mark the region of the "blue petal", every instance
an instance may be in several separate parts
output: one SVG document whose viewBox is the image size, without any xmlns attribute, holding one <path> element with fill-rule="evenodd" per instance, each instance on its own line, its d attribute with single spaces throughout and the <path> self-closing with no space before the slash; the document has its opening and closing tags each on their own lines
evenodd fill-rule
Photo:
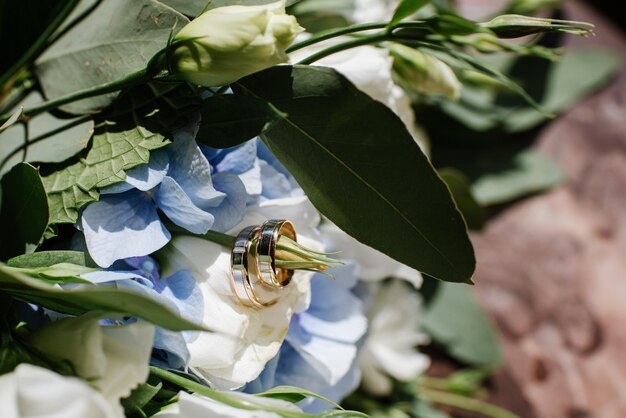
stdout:
<svg viewBox="0 0 626 418">
<path fill-rule="evenodd" d="M 167 173 L 169 165 L 169 159 L 167 151 L 164 148 L 151 152 L 148 164 L 143 164 L 126 171 L 126 180 L 101 189 L 100 194 L 112 194 L 121 193 L 135 188 L 144 191 L 150 190 L 158 185 Z"/>
<path fill-rule="evenodd" d="M 294 187 L 287 176 L 286 176 L 275 168 L 264 161 L 260 161 L 260 176 L 262 183 L 262 195 L 269 199 L 277 199 L 291 196 L 291 193 Z"/>
<path fill-rule="evenodd" d="M 241 222 L 245 216 L 246 204 L 248 197 L 245 187 L 237 175 L 226 173 L 218 173 L 213 176 L 214 186 L 226 195 L 226 199 L 217 207 L 208 209 L 209 212 L 214 215 L 216 220 L 211 229 L 220 232 L 224 232 L 229 230 Z"/>
<path fill-rule="evenodd" d="M 179 184 L 195 205 L 201 209 L 218 206 L 225 197 L 223 193 L 219 192 L 213 187 L 211 177 L 211 166 L 199 148 L 194 139 L 194 132 L 188 129 L 178 131 L 174 136 L 174 143 L 167 147 L 170 157 L 170 165 L 168 176 L 174 179 Z"/>
<path fill-rule="evenodd" d="M 154 197 L 158 207 L 162 210 L 169 219 L 177 225 L 197 234 L 204 234 L 210 229 L 214 222 L 214 216 L 209 213 L 202 210 L 195 205 L 177 182 L 167 175 L 160 184 Z"/>
<path fill-rule="evenodd" d="M 196 321 L 203 316 L 204 306 L 202 293 L 190 271 L 186 270 L 181 270 L 164 280 L 164 288 L 161 295 L 174 302 L 182 316 L 192 321 Z"/>
<path fill-rule="evenodd" d="M 291 176 L 289 172 L 277 158 L 276 158 L 262 141 L 258 141 L 257 150 L 257 154 L 259 158 L 267 162 L 271 166 L 281 173 L 288 177 Z"/>
<path fill-rule="evenodd" d="M 159 184 L 167 174 L 169 167 L 169 157 L 166 149 L 159 149 L 150 153 L 150 159 L 148 164 L 144 164 L 127 171 L 127 175 L 126 182 L 138 189 L 144 191 L 150 190 Z"/>
<path fill-rule="evenodd" d="M 227 172 L 235 174 L 241 174 L 253 168 L 254 164 L 257 159 L 257 141 L 256 138 L 243 143 L 237 146 L 225 149 L 209 162 L 215 167 L 217 172 Z"/>
<path fill-rule="evenodd" d="M 134 190 L 120 194 L 103 196 L 100 201 L 89 204 L 83 212 L 81 221 L 88 250 L 94 261 L 101 267 L 109 267 L 114 261 L 128 257 L 148 255 L 161 248 L 170 240 L 171 236 L 160 221 L 157 212 L 150 198 L 143 193 Z"/>
</svg>

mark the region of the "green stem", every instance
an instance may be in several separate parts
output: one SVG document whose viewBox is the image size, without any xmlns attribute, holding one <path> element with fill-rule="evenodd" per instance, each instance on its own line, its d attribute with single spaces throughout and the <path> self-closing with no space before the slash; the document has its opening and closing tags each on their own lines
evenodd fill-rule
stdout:
<svg viewBox="0 0 626 418">
<path fill-rule="evenodd" d="M 226 234 L 214 231 L 209 231 L 204 234 L 196 234 L 174 224 L 169 223 L 165 226 L 169 231 L 176 234 L 201 238 L 208 240 L 228 248 L 232 248 L 235 242 L 236 237 Z"/>
<path fill-rule="evenodd" d="M 236 408 L 246 410 L 261 410 L 273 412 L 285 418 L 312 418 L 313 416 L 305 413 L 293 411 L 289 411 L 265 405 L 258 404 L 239 398 L 232 396 L 227 393 L 215 390 L 201 384 L 195 382 L 173 373 L 151 365 L 150 370 L 151 374 L 161 379 L 191 392 L 194 392 L 206 397 Z"/>
<path fill-rule="evenodd" d="M 24 109 L 24 113 L 22 117 L 32 117 L 49 110 L 55 109 L 65 104 L 91 97 L 102 95 L 116 91 L 149 81 L 155 76 L 144 68 L 121 79 L 107 83 L 102 84 L 91 87 L 59 97 L 43 103 L 39 105 Z M 0 116 L 0 125 L 11 116 L 6 113 Z"/>
<path fill-rule="evenodd" d="M 407 22 L 399 22 L 391 27 L 388 26 L 389 22 L 374 22 L 354 25 L 342 28 L 324 31 L 292 45 L 286 50 L 287 54 L 317 43 L 337 37 L 353 33 L 371 30 L 382 29 L 387 29 L 387 33 L 391 33 L 394 29 L 404 27 L 423 27 L 425 26 L 424 22 L 418 21 L 411 21 Z"/>
<path fill-rule="evenodd" d="M 346 50 L 360 46 L 365 45 L 378 43 L 393 38 L 389 33 L 378 33 L 371 35 L 362 37 L 349 41 L 334 45 L 316 53 L 298 62 L 298 64 L 305 65 L 309 65 L 327 56 Z"/>
<path fill-rule="evenodd" d="M 47 45 L 47 41 L 63 22 L 76 6 L 80 0 L 69 0 L 48 26 L 41 34 L 24 54 L 6 71 L 0 76 L 0 88 L 3 88 L 6 82 L 7 82 L 26 65 L 30 63 L 34 59 L 44 50 Z"/>
<path fill-rule="evenodd" d="M 437 390 L 426 389 L 422 387 L 419 391 L 420 398 L 439 404 L 450 406 L 465 410 L 479 413 L 492 418 L 520 418 L 520 417 L 504 409 L 492 404 L 476 399 Z"/>
</svg>

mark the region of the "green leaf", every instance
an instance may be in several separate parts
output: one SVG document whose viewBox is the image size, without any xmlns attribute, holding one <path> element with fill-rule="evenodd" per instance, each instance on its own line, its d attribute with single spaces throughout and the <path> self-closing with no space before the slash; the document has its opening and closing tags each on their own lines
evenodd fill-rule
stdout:
<svg viewBox="0 0 626 418">
<path fill-rule="evenodd" d="M 620 67 L 620 60 L 617 54 L 607 49 L 570 49 L 556 62 L 534 57 L 513 57 L 495 56 L 487 58 L 488 64 L 514 79 L 548 112 L 558 114 L 568 109 L 580 100 L 608 82 Z M 456 103 L 448 101 L 438 103 L 437 109 L 422 112 L 419 117 L 420 122 L 432 136 L 443 139 L 456 140 L 461 137 L 465 140 L 472 139 L 483 142 L 488 139 L 497 139 L 534 128 L 547 120 L 545 116 L 528 106 L 526 102 L 512 95 L 508 92 L 486 86 L 476 86 L 464 85 L 460 101 Z"/>
<path fill-rule="evenodd" d="M 413 405 L 413 413 L 416 418 L 451 418 L 450 415 L 434 407 L 430 402 L 420 399 L 416 399 Z"/>
<path fill-rule="evenodd" d="M 128 397 L 121 399 L 120 403 L 121 403 L 127 416 L 128 416 L 145 406 L 161 389 L 164 385 L 159 381 L 155 386 L 148 383 L 141 383 L 134 389 L 133 389 Z"/>
<path fill-rule="evenodd" d="M 389 24 L 390 27 L 392 27 L 403 19 L 412 15 L 418 11 L 424 6 L 429 3 L 429 0 L 402 0 L 398 5 Z"/>
<path fill-rule="evenodd" d="M 229 148 L 240 144 L 259 135 L 268 125 L 285 116 L 266 102 L 257 98 L 243 95 L 228 94 L 213 96 L 204 101 L 200 109 L 201 115 L 201 122 L 196 139 L 205 145 L 216 148 Z"/>
<path fill-rule="evenodd" d="M 219 7 L 234 5 L 256 5 L 267 4 L 276 2 L 276 0 L 160 0 L 160 2 L 165 4 L 190 17 L 195 17 L 205 10 L 213 9 Z M 286 2 L 287 6 L 292 5 L 300 0 L 287 0 Z"/>
<path fill-rule="evenodd" d="M 63 313 L 78 315 L 95 310 L 110 313 L 118 313 L 124 315 L 138 317 L 172 331 L 195 330 L 208 331 L 201 326 L 185 319 L 165 306 L 142 294 L 128 290 L 105 286 L 87 285 L 80 285 L 70 288 L 62 288 L 51 285 L 41 280 L 27 276 L 13 268 L 0 264 L 0 291 L 11 295 L 18 299 L 35 304 Z"/>
<path fill-rule="evenodd" d="M 97 267 L 93 261 L 89 257 L 87 253 L 80 251 L 43 251 L 33 253 L 25 254 L 9 259 L 7 265 L 11 267 L 24 268 L 31 268 L 46 267 L 62 263 L 68 263 L 80 266 L 91 267 Z"/>
<path fill-rule="evenodd" d="M 179 29 L 187 23 L 188 19 L 181 14 L 155 0 L 108 0 L 102 2 L 83 20 L 72 28 L 51 46 L 37 61 L 35 70 L 47 99 L 53 98 L 86 88 L 120 79 L 145 67 L 152 56 L 165 47 L 172 30 Z M 65 105 L 60 108 L 71 113 L 92 113 L 108 105 L 116 95 L 114 93 L 83 100 Z"/>
<path fill-rule="evenodd" d="M 550 189 L 560 184 L 563 179 L 563 175 L 559 166 L 549 158 L 522 144 L 501 143 L 474 149 L 467 147 L 448 149 L 445 155 L 441 155 L 441 159 L 438 163 L 456 167 L 468 176 L 471 186 L 471 192 L 478 204 L 486 206 L 505 203 L 529 194 L 535 193 Z"/>
<path fill-rule="evenodd" d="M 470 288 L 462 285 L 446 283 L 439 283 L 435 293 L 426 305 L 422 324 L 425 330 L 437 344 L 442 346 L 450 356 L 466 364 L 478 366 L 491 366 L 495 367 L 501 364 L 502 358 L 496 332 L 486 315 L 476 302 Z"/>
<path fill-rule="evenodd" d="M 475 260 L 464 223 L 453 202 L 449 192 L 399 118 L 389 109 L 358 90 L 343 76 L 331 69 L 321 67 L 279 66 L 242 79 L 234 87 L 237 92 L 245 92 L 268 101 L 288 116 L 270 127 L 262 137 L 269 148 L 294 176 L 315 206 L 326 216 L 350 235 L 399 261 L 442 280 L 462 282 L 469 281 L 474 270 Z"/>
<path fill-rule="evenodd" d="M 527 149 L 511 155 L 503 155 L 503 161 L 511 161 L 511 165 L 502 171 L 493 171 L 493 161 L 491 161 L 492 170 L 486 169 L 472 183 L 472 192 L 478 202 L 484 205 L 492 205 L 507 202 L 525 195 L 550 189 L 560 184 L 564 178 L 559 166 L 549 158 L 531 149 Z M 493 158 L 495 153 L 489 153 Z"/>
<path fill-rule="evenodd" d="M 50 211 L 50 224 L 65 223 L 76 223 L 79 209 L 86 204 L 98 200 L 99 196 L 97 189 L 123 181 L 126 177 L 126 170 L 149 161 L 150 151 L 165 146 L 170 142 L 163 134 L 152 131 L 145 126 L 145 120 L 133 110 L 131 116 L 115 120 L 109 120 L 99 123 L 93 137 L 91 147 L 86 153 L 85 157 L 73 164 L 44 177 L 43 182 L 48 196 Z M 152 114 L 150 118 L 158 117 L 158 114 Z"/>
<path fill-rule="evenodd" d="M 36 169 L 28 164 L 22 163 L 17 165 L 1 179 L 2 198 L 0 208 L 0 231 L 2 231 L 2 238 L 0 242 L 0 260 L 4 260 L 31 250 L 39 244 L 48 223 L 48 206 L 42 181 Z"/>
<path fill-rule="evenodd" d="M 466 223 L 470 229 L 478 230 L 482 228 L 487 218 L 487 211 L 476 200 L 472 193 L 469 179 L 461 172 L 457 170 L 449 168 L 438 169 L 438 174 L 447 185 L 458 207 L 464 218 Z"/>
<path fill-rule="evenodd" d="M 277 386 L 267 391 L 255 394 L 258 396 L 281 399 L 294 403 L 298 402 L 308 397 L 312 397 L 323 401 L 336 408 L 343 410 L 343 408 L 337 403 L 323 396 L 302 388 L 290 386 Z"/>
<path fill-rule="evenodd" d="M 85 149 L 94 131 L 94 123 L 91 117 L 87 116 L 78 118 L 61 118 L 48 113 L 42 113 L 23 123 L 19 123 L 0 133 L 0 176 L 16 164 L 23 161 L 34 162 L 61 162 Z M 33 92 L 19 105 L 26 108 L 42 101 L 42 96 L 37 92 Z"/>
</svg>

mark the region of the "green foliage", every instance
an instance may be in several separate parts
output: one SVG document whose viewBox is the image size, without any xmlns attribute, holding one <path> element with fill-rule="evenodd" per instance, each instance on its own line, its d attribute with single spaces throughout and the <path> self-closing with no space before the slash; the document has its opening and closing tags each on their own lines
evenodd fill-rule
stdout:
<svg viewBox="0 0 626 418">
<path fill-rule="evenodd" d="M 446 283 L 439 283 L 434 293 L 429 299 L 426 305 L 422 324 L 425 330 L 436 344 L 443 347 L 450 356 L 463 363 L 475 366 L 486 366 L 495 367 L 499 366 L 502 360 L 500 349 L 495 330 L 484 312 L 477 303 L 469 287 Z"/>
<path fill-rule="evenodd" d="M 155 0 L 108 0 L 100 2 L 96 9 L 61 37 L 38 59 L 35 69 L 45 95 L 49 99 L 79 90 L 119 79 L 145 67 L 148 61 L 165 46 L 172 31 L 180 28 L 189 21 L 181 14 Z M 65 105 L 62 109 L 71 113 L 92 113 L 108 105 L 116 94 L 110 95 L 95 97 Z"/>
<path fill-rule="evenodd" d="M 403 19 L 410 16 L 414 14 L 427 4 L 429 3 L 429 0 L 401 0 L 395 10 L 392 18 L 389 24 L 390 28 Z"/>
<path fill-rule="evenodd" d="M 242 79 L 235 87 L 236 91 L 263 98 L 288 115 L 265 132 L 263 139 L 270 149 L 296 178 L 316 207 L 327 217 L 352 236 L 402 262 L 442 280 L 461 282 L 470 280 L 475 262 L 472 248 L 462 219 L 455 207 L 448 191 L 398 117 L 386 107 L 358 90 L 342 76 L 333 70 L 319 67 L 298 67 L 280 66 Z"/>
<path fill-rule="evenodd" d="M 16 166 L 3 177 L 0 183 L 2 191 L 2 197 L 0 209 L 0 231 L 2 231 L 2 238 L 0 242 L 0 260 L 5 260 L 33 249 L 39 244 L 48 223 L 48 206 L 45 191 L 39 174 L 35 168 L 25 163 L 21 163 Z"/>
<path fill-rule="evenodd" d="M 16 164 L 23 161 L 34 162 L 61 162 L 85 149 L 94 131 L 94 122 L 90 116 L 75 118 L 62 118 L 50 113 L 42 113 L 24 122 L 16 123 L 4 131 L 0 132 L 0 176 Z M 44 99 L 38 92 L 32 92 L 18 105 L 26 107 L 39 103 Z"/>
<path fill-rule="evenodd" d="M 163 384 L 160 381 L 153 385 L 147 382 L 139 384 L 135 389 L 133 389 L 129 396 L 121 400 L 122 405 L 126 414 L 131 415 L 138 412 L 152 400 L 159 392 L 163 388 Z"/>
<path fill-rule="evenodd" d="M 8 267 L 25 268 L 35 268 L 52 266 L 56 264 L 67 263 L 79 266 L 88 267 L 96 267 L 95 263 L 90 258 L 87 253 L 80 251 L 59 250 L 55 251 L 43 251 L 25 254 L 9 259 L 7 263 Z"/>
<path fill-rule="evenodd" d="M 338 404 L 325 397 L 305 389 L 291 386 L 278 386 L 262 393 L 258 393 L 255 395 L 271 398 L 281 399 L 295 403 L 300 401 L 308 397 L 319 399 L 329 404 L 329 406 L 342 410 L 343 408 Z"/>
<path fill-rule="evenodd" d="M 437 171 L 439 175 L 448 187 L 459 210 L 462 214 L 469 229 L 473 229 L 477 230 L 482 228 L 486 222 L 487 216 L 485 208 L 478 203 L 472 192 L 469 179 L 461 172 L 457 170 L 449 168 L 444 168 Z"/>
<path fill-rule="evenodd" d="M 25 274 L 20 270 L 0 264 L 0 291 L 13 296 L 17 299 L 36 304 L 63 313 L 74 315 L 79 315 L 89 311 L 100 311 L 138 317 L 170 330 L 174 331 L 191 330 L 206 330 L 201 326 L 185 319 L 176 313 L 146 295 L 128 290 L 113 287 L 90 285 L 85 284 L 69 288 L 60 288 L 49 284 L 45 281 Z M 81 279 L 77 277 L 68 277 L 74 282 Z"/>
<path fill-rule="evenodd" d="M 87 203 L 98 200 L 99 196 L 97 189 L 125 180 L 125 171 L 138 165 L 149 162 L 150 151 L 165 146 L 170 142 L 165 136 L 150 125 L 150 120 L 161 116 L 151 112 L 155 109 L 148 109 L 149 113 L 141 113 L 134 108 L 129 115 L 111 120 L 104 120 L 96 126 L 90 149 L 75 163 L 44 177 L 43 181 L 48 196 L 50 211 L 50 224 L 76 222 L 79 209 Z"/>
<path fill-rule="evenodd" d="M 586 96 L 608 82 L 619 68 L 619 58 L 615 53 L 601 49 L 579 49 L 566 51 L 558 62 L 535 57 L 495 56 L 482 58 L 490 67 L 507 74 L 517 82 L 542 108 L 551 113 L 561 113 Z M 444 101 L 438 102 L 436 107 L 429 109 L 420 109 L 418 119 L 431 135 L 439 139 L 454 140 L 461 138 L 466 142 L 470 140 L 484 141 L 488 139 L 500 139 L 508 135 L 529 130 L 547 120 L 545 115 L 537 112 L 525 102 L 497 84 L 478 84 L 473 86 L 465 83 L 459 103 Z"/>
<path fill-rule="evenodd" d="M 201 121 L 198 133 L 196 137 L 197 141 L 214 148 L 229 148 L 240 144 L 257 136 L 272 123 L 285 116 L 265 101 L 257 98 L 243 95 L 228 94 L 214 96 L 205 100 L 200 108 L 201 116 Z"/>
</svg>

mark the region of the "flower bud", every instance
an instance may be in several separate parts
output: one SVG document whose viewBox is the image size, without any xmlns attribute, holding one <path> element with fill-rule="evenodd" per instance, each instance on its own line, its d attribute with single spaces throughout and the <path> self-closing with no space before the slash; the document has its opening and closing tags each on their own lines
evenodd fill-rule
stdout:
<svg viewBox="0 0 626 418">
<path fill-rule="evenodd" d="M 482 27 L 491 30 L 494 34 L 500 38 L 513 38 L 535 34 L 549 32 L 562 32 L 584 36 L 592 33 L 593 24 L 583 22 L 541 18 L 509 14 L 511 15 L 502 15 L 495 18 L 488 22 L 480 24 Z"/>
<path fill-rule="evenodd" d="M 168 70 L 184 80 L 207 87 L 225 85 L 258 71 L 288 61 L 285 50 L 299 33 L 303 31 L 294 17 L 285 13 L 285 2 L 282 0 L 271 4 L 252 6 L 228 6 L 212 9 L 202 14 L 187 25 L 175 36 L 169 51 L 166 55 L 168 62 Z"/>
<path fill-rule="evenodd" d="M 407 89 L 426 94 L 437 94 L 446 96 L 453 100 L 457 100 L 460 94 L 461 84 L 450 67 L 439 59 L 415 49 L 396 43 L 391 43 L 388 47 L 391 54 L 394 59 L 392 70 L 393 70 L 394 80 Z"/>
</svg>

